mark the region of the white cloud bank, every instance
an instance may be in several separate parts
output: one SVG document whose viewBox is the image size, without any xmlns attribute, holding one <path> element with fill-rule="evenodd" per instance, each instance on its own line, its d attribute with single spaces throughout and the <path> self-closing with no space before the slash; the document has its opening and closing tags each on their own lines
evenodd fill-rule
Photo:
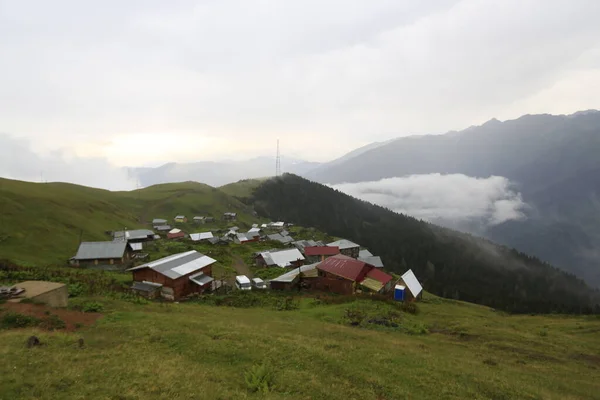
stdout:
<svg viewBox="0 0 600 400">
<path fill-rule="evenodd" d="M 126 170 L 114 166 L 103 158 L 84 158 L 78 157 L 65 150 L 59 150 L 43 155 L 33 152 L 30 141 L 19 139 L 0 133 L 0 177 L 37 182 L 65 182 L 112 190 L 130 190 L 136 188 L 136 180 L 130 178 Z"/>
<path fill-rule="evenodd" d="M 396 212 L 406 214 L 421 219 L 458 229 L 474 232 L 480 232 L 482 228 L 499 224 L 511 220 L 524 219 L 527 206 L 506 178 L 498 176 L 486 178 L 475 178 L 460 174 L 443 175 L 435 172 L 435 174 L 415 175 L 384 179 L 378 181 L 330 185 L 334 188 L 355 197 L 390 209 Z"/>
</svg>

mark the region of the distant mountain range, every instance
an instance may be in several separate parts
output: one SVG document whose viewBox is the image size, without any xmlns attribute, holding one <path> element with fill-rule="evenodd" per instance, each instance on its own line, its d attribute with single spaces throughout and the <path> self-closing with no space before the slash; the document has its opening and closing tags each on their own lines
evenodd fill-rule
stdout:
<svg viewBox="0 0 600 400">
<path fill-rule="evenodd" d="M 244 161 L 225 161 L 217 162 L 207 161 L 191 163 L 170 163 L 154 168 L 127 168 L 130 176 L 137 178 L 142 186 L 147 187 L 155 184 L 176 182 L 195 181 L 214 186 L 220 186 L 244 179 L 261 178 L 275 175 L 275 157 L 258 157 Z M 304 175 L 309 171 L 319 166 L 321 164 L 281 156 L 281 165 L 282 171 L 300 175 Z"/>
<path fill-rule="evenodd" d="M 486 178 L 492 176 L 501 176 L 509 179 L 516 187 L 529 207 L 525 219 L 508 221 L 478 233 L 490 239 L 533 255 L 578 275 L 594 285 L 600 285 L 600 111 L 590 110 L 568 115 L 527 115 L 515 120 L 503 122 L 493 119 L 482 125 L 442 135 L 415 136 L 402 138 L 368 149 L 353 157 L 339 160 L 320 166 L 304 175 L 312 180 L 323 183 L 364 182 L 420 174 L 463 174 L 471 177 Z"/>
</svg>

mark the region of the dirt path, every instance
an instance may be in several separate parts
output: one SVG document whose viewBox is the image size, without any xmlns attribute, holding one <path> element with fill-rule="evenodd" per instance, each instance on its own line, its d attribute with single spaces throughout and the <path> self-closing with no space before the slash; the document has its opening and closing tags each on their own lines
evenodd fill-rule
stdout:
<svg viewBox="0 0 600 400">
<path fill-rule="evenodd" d="M 238 256 L 233 256 L 234 261 L 233 266 L 236 271 L 237 275 L 245 275 L 249 278 L 253 278 L 253 274 L 250 269 L 248 265 L 244 262 L 242 258 Z"/>
<path fill-rule="evenodd" d="M 91 325 L 103 315 L 99 313 L 85 313 L 77 311 L 59 308 L 53 308 L 45 305 L 18 303 L 7 302 L 2 305 L 3 310 L 0 311 L 0 314 L 10 311 L 35 317 L 43 320 L 53 314 L 57 316 L 65 323 L 65 330 L 70 331 L 75 331 L 78 327 Z"/>
</svg>

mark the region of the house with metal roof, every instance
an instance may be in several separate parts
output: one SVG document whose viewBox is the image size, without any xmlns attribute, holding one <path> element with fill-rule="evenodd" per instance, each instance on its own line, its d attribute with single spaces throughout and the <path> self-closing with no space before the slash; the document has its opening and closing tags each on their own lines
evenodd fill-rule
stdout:
<svg viewBox="0 0 600 400">
<path fill-rule="evenodd" d="M 223 214 L 223 220 L 236 220 L 237 216 L 237 213 L 233 212 L 226 212 L 224 213 Z"/>
<path fill-rule="evenodd" d="M 149 283 L 161 285 L 161 296 L 171 300 L 176 300 L 194 293 L 200 293 L 211 289 L 213 280 L 212 275 L 212 265 L 217 261 L 209 257 L 192 249 L 192 251 L 176 254 L 129 269 L 133 275 L 134 286 L 138 286 L 142 283 Z"/>
<path fill-rule="evenodd" d="M 299 251 L 297 248 L 283 250 L 260 252 L 255 259 L 257 265 L 267 267 L 279 267 L 283 268 L 288 267 L 298 267 L 303 265 L 305 258 Z"/>
<path fill-rule="evenodd" d="M 359 290 L 366 290 L 381 293 L 385 293 L 391 289 L 392 281 L 393 277 L 378 269 L 373 266 L 366 263 L 341 254 L 328 258 L 317 265 L 318 275 L 319 279 L 315 283 L 314 287 L 320 290 L 347 295 L 352 294 Z"/>
<path fill-rule="evenodd" d="M 372 265 L 377 268 L 384 268 L 384 264 L 379 256 L 374 256 L 370 251 L 366 249 L 359 250 L 359 254 L 357 259 L 366 263 Z"/>
<path fill-rule="evenodd" d="M 358 258 L 360 251 L 360 245 L 345 239 L 343 239 L 327 244 L 327 246 L 338 247 L 341 254 L 354 258 Z"/>
<path fill-rule="evenodd" d="M 151 230 L 145 229 L 136 229 L 138 230 L 133 230 L 117 231 L 113 232 L 113 239 L 116 241 L 120 240 L 124 240 L 128 242 L 142 242 L 154 240 L 155 233 Z"/>
<path fill-rule="evenodd" d="M 187 222 L 187 218 L 183 215 L 177 215 L 176 217 L 175 215 L 174 221 L 178 223 L 183 223 Z"/>
<path fill-rule="evenodd" d="M 308 247 L 304 247 L 303 252 L 308 262 L 320 262 L 331 256 L 333 256 L 340 253 L 339 248 L 332 246 L 312 246 Z"/>
<path fill-rule="evenodd" d="M 408 292 L 403 296 L 403 300 L 413 301 L 422 297 L 423 288 L 418 280 L 412 270 L 409 270 L 402 275 L 399 282 L 399 286 L 403 286 L 408 289 Z"/>
<path fill-rule="evenodd" d="M 298 240 L 290 243 L 292 245 L 302 252 L 303 254 L 304 252 L 304 248 L 309 247 L 325 246 L 324 242 L 319 241 L 309 240 Z"/>
<path fill-rule="evenodd" d="M 203 216 L 196 216 L 192 218 L 195 223 L 204 223 L 204 221 L 205 217 Z"/>
<path fill-rule="evenodd" d="M 81 242 L 76 255 L 70 259 L 70 263 L 77 266 L 84 265 L 113 265 L 126 263 L 130 257 L 128 250 L 126 241 L 105 241 L 101 242 Z"/>
<path fill-rule="evenodd" d="M 199 233 L 193 233 L 189 235 L 191 240 L 193 241 L 197 241 L 208 240 L 214 237 L 212 233 L 213 232 L 203 232 Z"/>
<path fill-rule="evenodd" d="M 169 239 L 175 239 L 184 238 L 186 233 L 176 227 L 168 232 L 167 237 Z"/>
<path fill-rule="evenodd" d="M 250 242 L 254 242 L 258 241 L 260 237 L 258 236 L 253 236 L 243 233 L 237 233 L 233 238 L 234 242 L 238 244 L 242 244 Z"/>
<path fill-rule="evenodd" d="M 295 240 L 290 236 L 284 236 L 279 233 L 275 233 L 275 234 L 266 235 L 268 240 L 277 241 L 283 244 L 286 244 L 291 243 Z"/>
<path fill-rule="evenodd" d="M 152 222 L 153 226 L 158 226 L 167 224 L 167 220 L 166 219 L 155 218 Z"/>
<path fill-rule="evenodd" d="M 298 286 L 310 287 L 311 286 L 310 282 L 318 277 L 316 267 L 319 263 L 312 263 L 314 264 L 303 265 L 297 268 L 295 268 L 269 281 L 271 289 L 276 290 L 290 290 Z M 300 284 L 305 282 L 305 285 Z"/>
<path fill-rule="evenodd" d="M 154 229 L 160 232 L 167 232 L 171 230 L 173 228 L 169 225 L 158 225 L 160 226 L 155 226 Z"/>
</svg>

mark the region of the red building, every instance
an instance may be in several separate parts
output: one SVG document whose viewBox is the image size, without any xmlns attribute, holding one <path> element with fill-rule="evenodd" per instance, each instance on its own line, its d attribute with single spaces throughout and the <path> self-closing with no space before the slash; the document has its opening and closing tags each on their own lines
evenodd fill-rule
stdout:
<svg viewBox="0 0 600 400">
<path fill-rule="evenodd" d="M 314 246 L 312 247 L 304 247 L 304 254 L 308 262 L 311 263 L 324 261 L 328 257 L 336 255 L 340 253 L 339 248 L 334 246 Z"/>
<path fill-rule="evenodd" d="M 185 238 L 185 232 L 182 231 L 182 230 L 175 228 L 168 232 L 167 237 L 169 239 Z"/>
<path fill-rule="evenodd" d="M 319 290 L 348 295 L 353 294 L 358 290 L 362 290 L 372 291 L 378 293 L 385 293 L 391 289 L 392 281 L 393 277 L 367 263 L 340 254 L 327 258 L 316 267 L 318 271 L 318 278 L 315 283 L 314 287 Z"/>
<path fill-rule="evenodd" d="M 136 267 L 129 269 L 133 274 L 134 285 L 133 289 L 143 294 L 144 288 L 148 286 L 148 290 L 156 291 L 158 285 L 161 296 L 170 300 L 177 300 L 188 295 L 195 293 L 201 293 L 211 288 L 213 280 L 212 275 L 212 264 L 217 261 L 194 250 L 173 255 Z"/>
</svg>

